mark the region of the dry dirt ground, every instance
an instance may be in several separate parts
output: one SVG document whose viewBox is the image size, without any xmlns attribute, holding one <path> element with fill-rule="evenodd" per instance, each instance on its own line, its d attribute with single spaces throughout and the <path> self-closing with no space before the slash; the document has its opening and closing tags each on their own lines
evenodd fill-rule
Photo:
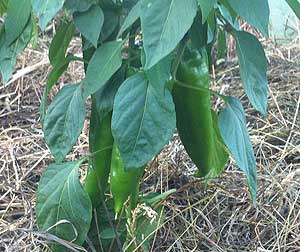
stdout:
<svg viewBox="0 0 300 252">
<path fill-rule="evenodd" d="M 225 172 L 218 178 L 209 181 L 207 187 L 202 181 L 197 181 L 186 174 L 194 168 L 176 134 L 170 143 L 150 165 L 144 179 L 144 192 L 152 191 L 163 192 L 172 188 L 179 189 L 165 203 L 167 217 L 162 227 L 157 231 L 151 251 L 181 252 L 186 251 L 210 251 L 219 252 L 268 251 L 293 252 L 300 251 L 300 118 L 299 114 L 300 98 L 300 45 L 282 49 L 268 44 L 267 54 L 269 61 L 269 114 L 265 119 L 252 109 L 242 91 L 237 65 L 234 58 L 224 65 L 216 67 L 213 77 L 214 88 L 223 93 L 237 96 L 241 98 L 247 113 L 248 125 L 257 160 L 258 178 L 258 206 L 254 208 L 249 197 L 243 173 L 238 170 L 233 161 L 229 162 Z M 6 87 L 0 84 L 0 251 L 18 252 L 23 251 L 48 251 L 45 241 L 37 232 L 35 221 L 35 194 L 41 173 L 53 159 L 45 143 L 39 120 L 39 104 L 50 67 L 47 60 L 47 39 L 40 41 L 37 49 L 28 49 L 21 55 L 12 83 Z M 82 65 L 72 64 L 54 89 L 50 98 L 66 83 L 73 83 L 83 78 Z M 77 144 L 69 159 L 84 155 L 88 151 L 87 142 L 87 122 Z M 72 50 L 79 53 L 78 41 L 73 41 Z M 216 107 L 220 108 L 220 101 L 215 101 Z"/>
</svg>

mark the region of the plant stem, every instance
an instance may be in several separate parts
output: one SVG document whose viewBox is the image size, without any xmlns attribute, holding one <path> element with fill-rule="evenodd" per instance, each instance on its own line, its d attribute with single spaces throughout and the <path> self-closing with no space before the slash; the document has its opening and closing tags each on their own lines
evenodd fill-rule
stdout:
<svg viewBox="0 0 300 252">
<path fill-rule="evenodd" d="M 193 89 L 199 91 L 208 91 L 212 94 L 219 97 L 225 102 L 227 102 L 227 96 L 221 94 L 217 92 L 210 89 L 199 87 L 197 87 L 191 86 L 177 80 L 176 83 L 177 85 L 187 88 Z"/>
<path fill-rule="evenodd" d="M 172 76 L 175 81 L 176 79 L 176 73 L 177 71 L 182 58 L 186 47 L 186 43 L 187 39 L 186 36 L 181 42 L 179 45 L 177 53 L 177 56 L 174 63 L 172 67 Z"/>
</svg>

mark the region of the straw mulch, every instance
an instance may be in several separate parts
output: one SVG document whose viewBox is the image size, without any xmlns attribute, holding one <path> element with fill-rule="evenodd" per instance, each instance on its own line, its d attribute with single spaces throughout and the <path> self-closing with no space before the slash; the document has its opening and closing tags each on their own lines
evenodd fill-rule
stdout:
<svg viewBox="0 0 300 252">
<path fill-rule="evenodd" d="M 238 170 L 234 162 L 230 161 L 224 173 L 218 178 L 209 181 L 207 185 L 188 176 L 194 168 L 176 134 L 170 143 L 150 165 L 145 178 L 143 189 L 146 192 L 154 191 L 163 192 L 173 188 L 179 189 L 164 203 L 167 217 L 163 226 L 156 234 L 151 251 L 219 251 L 281 251 L 300 251 L 300 120 L 299 116 L 300 96 L 300 48 L 296 46 L 283 49 L 268 44 L 267 54 L 269 61 L 269 114 L 265 119 L 251 108 L 242 90 L 236 60 L 233 55 L 230 61 L 216 67 L 213 79 L 215 89 L 223 93 L 237 96 L 241 98 L 247 113 L 248 125 L 257 160 L 258 178 L 258 202 L 256 210 L 252 205 L 247 188 L 244 174 Z M 45 143 L 39 120 L 39 105 L 46 79 L 50 69 L 47 59 L 47 40 L 41 40 L 37 49 L 29 49 L 20 57 L 14 81 L 7 87 L 0 86 L 0 251 L 16 252 L 21 251 L 44 251 L 48 249 L 44 239 L 37 232 L 34 209 L 35 201 L 35 193 L 42 172 L 53 159 Z M 72 64 L 52 92 L 50 99 L 65 83 L 73 83 L 83 78 L 83 67 L 79 64 Z M 88 150 L 87 142 L 88 124 L 86 124 L 77 145 L 67 158 L 74 159 L 85 154 Z M 75 52 L 79 52 L 78 41 L 74 41 L 71 48 Z M 220 109 L 221 101 L 215 100 L 216 107 Z"/>
</svg>

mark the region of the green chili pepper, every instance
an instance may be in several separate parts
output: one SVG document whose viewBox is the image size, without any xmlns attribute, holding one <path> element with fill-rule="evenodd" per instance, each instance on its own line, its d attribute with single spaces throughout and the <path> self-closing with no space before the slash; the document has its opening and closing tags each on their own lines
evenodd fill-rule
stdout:
<svg viewBox="0 0 300 252">
<path fill-rule="evenodd" d="M 209 176 L 218 174 L 224 167 L 228 159 L 228 155 L 219 138 L 219 135 L 214 128 L 215 123 L 211 109 L 211 102 L 209 86 L 210 81 L 209 76 L 207 53 L 205 49 L 200 51 L 186 48 L 183 58 L 178 68 L 176 75 L 177 82 L 175 82 L 173 89 L 173 96 L 175 104 L 177 120 L 177 127 L 179 135 L 187 152 L 198 168 L 198 172 L 196 176 Z"/>
<path fill-rule="evenodd" d="M 110 186 L 114 201 L 115 212 L 119 214 L 122 209 L 124 204 L 127 200 L 129 198 L 130 209 L 134 209 L 137 204 L 139 188 L 139 181 L 143 173 L 144 169 L 145 168 L 133 169 L 125 171 L 124 165 L 119 151 L 115 143 L 113 149 L 111 166 L 110 181 Z"/>
<path fill-rule="evenodd" d="M 107 187 L 111 164 L 111 160 L 113 143 L 114 142 L 111 130 L 111 122 L 114 97 L 120 85 L 124 80 L 125 76 L 125 68 L 123 67 L 117 71 L 109 81 L 99 90 L 91 96 L 91 112 L 89 138 L 89 149 L 92 154 L 89 171 L 85 181 L 85 188 L 91 199 L 94 207 L 96 207 L 102 203 L 104 193 Z M 84 59 L 88 62 L 92 56 L 95 50 L 94 48 L 89 48 L 83 51 Z M 83 39 L 83 44 L 85 44 L 85 40 Z M 87 64 L 85 64 L 85 69 L 87 68 Z"/>
<path fill-rule="evenodd" d="M 105 86 L 95 93 L 92 97 L 92 106 L 90 124 L 89 145 L 90 151 L 93 155 L 91 159 L 91 168 L 86 179 L 86 189 L 90 196 L 94 205 L 97 206 L 98 203 L 102 201 L 102 197 L 108 184 L 108 179 L 110 171 L 112 154 L 113 142 L 114 142 L 111 130 L 111 124 L 113 104 L 115 95 L 120 85 L 124 81 L 125 75 L 125 68 L 121 67 L 112 77 L 105 85 Z"/>
<path fill-rule="evenodd" d="M 99 203 L 104 193 L 108 183 L 108 179 L 110 171 L 112 150 L 113 142 L 113 137 L 111 131 L 111 120 L 112 112 L 109 113 L 102 118 L 97 111 L 96 102 L 92 102 L 92 109 L 90 123 L 89 147 L 92 154 L 91 163 L 91 167 L 86 178 L 85 184 L 85 188 L 91 199 L 94 207 L 96 207 Z"/>
</svg>

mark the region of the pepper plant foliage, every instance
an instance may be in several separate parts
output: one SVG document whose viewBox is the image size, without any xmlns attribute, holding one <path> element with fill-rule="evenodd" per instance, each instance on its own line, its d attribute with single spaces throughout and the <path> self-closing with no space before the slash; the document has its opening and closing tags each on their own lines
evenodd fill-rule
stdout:
<svg viewBox="0 0 300 252">
<path fill-rule="evenodd" d="M 264 35 L 268 36 L 269 9 L 268 0 L 74 0 L 0 0 L 0 14 L 4 17 L 0 32 L 0 70 L 4 84 L 8 82 L 12 74 L 18 55 L 38 35 L 38 25 L 43 32 L 51 20 L 60 12 L 60 18 L 56 18 L 56 33 L 49 48 L 49 59 L 52 67 L 41 102 L 40 116 L 46 141 L 56 161 L 45 170 L 41 178 L 37 194 L 36 215 L 39 230 L 51 233 L 54 238 L 50 244 L 53 251 L 77 250 L 83 246 L 89 251 L 147 251 L 150 247 L 149 240 L 162 223 L 164 214 L 160 202 L 171 193 L 139 195 L 139 183 L 148 162 L 155 157 L 170 140 L 176 128 L 187 152 L 198 168 L 197 177 L 211 178 L 221 173 L 230 155 L 246 175 L 252 200 L 256 203 L 256 167 L 254 154 L 247 130 L 243 106 L 237 98 L 222 95 L 210 90 L 209 70 L 213 61 L 213 48 L 218 48 L 217 57 L 223 57 L 226 50 L 226 36 L 233 36 L 235 40 L 241 78 L 245 92 L 252 106 L 263 115 L 267 115 L 267 60 L 260 42 L 254 35 L 240 29 L 238 20 L 242 18 Z M 83 61 L 85 65 L 85 78 L 79 83 L 65 85 L 58 93 L 50 105 L 47 104 L 47 96 L 71 61 Z M 76 143 L 87 117 L 90 121 L 89 136 L 90 155 L 76 161 L 67 161 L 66 157 Z M 76 57 L 68 51 L 69 43 L 75 36 L 81 36 L 83 57 Z M 222 111 L 214 111 L 211 107 L 211 95 L 217 95 L 225 102 Z M 79 180 L 79 168 L 84 164 L 88 164 L 88 172 L 83 187 Z M 141 204 L 157 212 L 156 219 L 142 214 Z M 296 11 L 299 6 L 298 0 L 288 0 L 289 5 Z M 87 116 L 86 101 L 91 101 L 91 113 Z"/>
</svg>

